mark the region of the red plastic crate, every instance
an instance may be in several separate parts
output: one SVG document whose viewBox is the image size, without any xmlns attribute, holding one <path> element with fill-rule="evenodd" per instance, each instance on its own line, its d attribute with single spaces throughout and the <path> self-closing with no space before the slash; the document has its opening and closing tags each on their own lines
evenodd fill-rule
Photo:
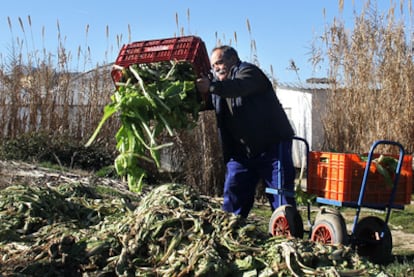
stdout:
<svg viewBox="0 0 414 277">
<path fill-rule="evenodd" d="M 362 183 L 366 162 L 360 159 L 360 155 L 349 153 L 342 153 L 320 152 L 313 151 L 309 153 L 309 173 L 307 187 L 307 192 L 325 198 L 342 202 L 357 202 L 359 197 L 361 185 Z M 388 203 L 391 195 L 392 185 L 386 183 L 384 178 L 376 169 L 375 163 L 371 163 L 370 171 L 367 177 L 366 186 L 363 204 L 384 204 Z M 412 190 L 412 155 L 404 155 L 397 189 L 393 203 L 402 205 L 410 203 Z M 387 155 L 399 159 L 399 155 Z M 374 153 L 373 159 L 380 156 Z"/>
<path fill-rule="evenodd" d="M 208 54 L 204 42 L 199 37 L 193 36 L 185 36 L 179 37 L 144 41 L 140 41 L 127 44 L 122 47 L 114 64 L 123 67 L 127 67 L 133 64 L 141 64 L 174 60 L 175 61 L 186 61 L 192 64 L 196 74 L 199 76 L 203 73 L 207 75 L 210 71 L 211 68 Z M 118 82 L 121 78 L 122 74 L 120 70 L 116 68 L 113 68 L 111 74 L 113 81 Z"/>
</svg>

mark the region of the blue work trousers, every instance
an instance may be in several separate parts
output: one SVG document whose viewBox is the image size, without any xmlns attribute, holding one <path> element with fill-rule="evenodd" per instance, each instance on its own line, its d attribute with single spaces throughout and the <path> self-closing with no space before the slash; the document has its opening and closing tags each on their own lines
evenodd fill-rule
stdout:
<svg viewBox="0 0 414 277">
<path fill-rule="evenodd" d="M 257 185 L 261 179 L 267 187 L 278 189 L 282 188 L 290 193 L 290 195 L 281 194 L 281 204 L 279 195 L 271 194 L 267 194 L 272 210 L 284 204 L 290 204 L 296 207 L 295 200 L 293 196 L 294 190 L 295 170 L 292 159 L 292 140 L 286 140 L 278 143 L 274 145 L 267 151 L 253 158 L 234 159 L 230 159 L 226 166 L 227 168 L 224 186 L 224 193 L 223 210 L 239 215 L 246 218 L 253 207 Z M 278 184 L 280 179 L 283 184 Z"/>
</svg>

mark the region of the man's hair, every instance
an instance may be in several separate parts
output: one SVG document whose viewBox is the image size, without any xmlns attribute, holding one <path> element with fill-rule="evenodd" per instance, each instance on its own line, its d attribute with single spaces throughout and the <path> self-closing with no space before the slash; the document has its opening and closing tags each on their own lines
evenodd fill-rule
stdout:
<svg viewBox="0 0 414 277">
<path fill-rule="evenodd" d="M 219 50 L 223 51 L 223 57 L 228 60 L 232 58 L 235 58 L 237 62 L 241 60 L 240 59 L 237 52 L 233 47 L 226 45 L 220 45 L 222 46 L 218 46 L 214 48 L 213 48 L 211 52 L 213 53 L 214 51 Z"/>
</svg>

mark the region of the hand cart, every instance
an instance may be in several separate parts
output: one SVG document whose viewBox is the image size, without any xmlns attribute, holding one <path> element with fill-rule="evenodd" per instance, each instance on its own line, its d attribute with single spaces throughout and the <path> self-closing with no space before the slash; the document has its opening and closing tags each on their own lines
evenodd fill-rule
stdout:
<svg viewBox="0 0 414 277">
<path fill-rule="evenodd" d="M 320 209 L 312 223 L 311 218 L 311 208 L 309 202 L 307 208 L 307 219 L 309 227 L 309 240 L 329 244 L 338 244 L 351 245 L 362 256 L 368 257 L 372 262 L 380 264 L 390 261 L 392 248 L 392 236 L 388 224 L 392 209 L 404 209 L 404 205 L 410 203 L 412 188 L 412 156 L 406 155 L 403 146 L 398 142 L 386 140 L 378 140 L 373 143 L 368 154 L 366 161 L 362 161 L 358 155 L 353 154 L 310 152 L 308 143 L 304 138 L 295 137 L 295 139 L 303 142 L 306 146 L 307 160 L 307 192 L 316 195 L 316 203 L 320 204 Z M 294 237 L 303 238 L 303 224 L 299 212 L 290 205 L 284 205 L 274 211 L 269 222 L 269 233 L 274 236 L 280 235 Z M 398 161 L 392 173 L 392 184 L 386 184 L 383 176 L 376 171 L 376 163 L 380 154 L 373 153 L 379 145 L 388 145 L 399 148 L 399 156 L 392 155 L 394 159 Z M 348 207 L 356 209 L 352 227 L 350 233 L 348 233 L 345 221 L 338 209 L 333 207 Z M 360 213 L 362 208 L 385 211 L 385 219 L 374 216 L 368 216 L 360 219 Z M 284 193 L 282 189 L 269 189 L 265 192 L 280 195 Z"/>
</svg>

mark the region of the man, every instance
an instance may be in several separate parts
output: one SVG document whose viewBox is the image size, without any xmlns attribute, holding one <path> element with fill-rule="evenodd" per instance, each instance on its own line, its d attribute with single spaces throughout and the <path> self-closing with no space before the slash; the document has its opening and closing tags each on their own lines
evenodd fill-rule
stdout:
<svg viewBox="0 0 414 277">
<path fill-rule="evenodd" d="M 247 217 L 254 203 L 256 187 L 261 178 L 267 187 L 278 188 L 281 181 L 284 189 L 291 193 L 290 196 L 282 195 L 281 203 L 278 195 L 269 194 L 268 196 L 273 210 L 283 204 L 290 204 L 296 207 L 293 195 L 295 174 L 291 152 L 294 132 L 269 80 L 265 74 L 255 65 L 241 61 L 236 50 L 229 46 L 221 46 L 213 49 L 211 55 L 211 63 L 214 76 L 214 80 L 204 77 L 197 79 L 197 89 L 204 95 L 208 94 L 211 107 L 215 109 L 224 158 L 227 168 L 224 186 L 224 197 L 223 210 Z"/>
</svg>

